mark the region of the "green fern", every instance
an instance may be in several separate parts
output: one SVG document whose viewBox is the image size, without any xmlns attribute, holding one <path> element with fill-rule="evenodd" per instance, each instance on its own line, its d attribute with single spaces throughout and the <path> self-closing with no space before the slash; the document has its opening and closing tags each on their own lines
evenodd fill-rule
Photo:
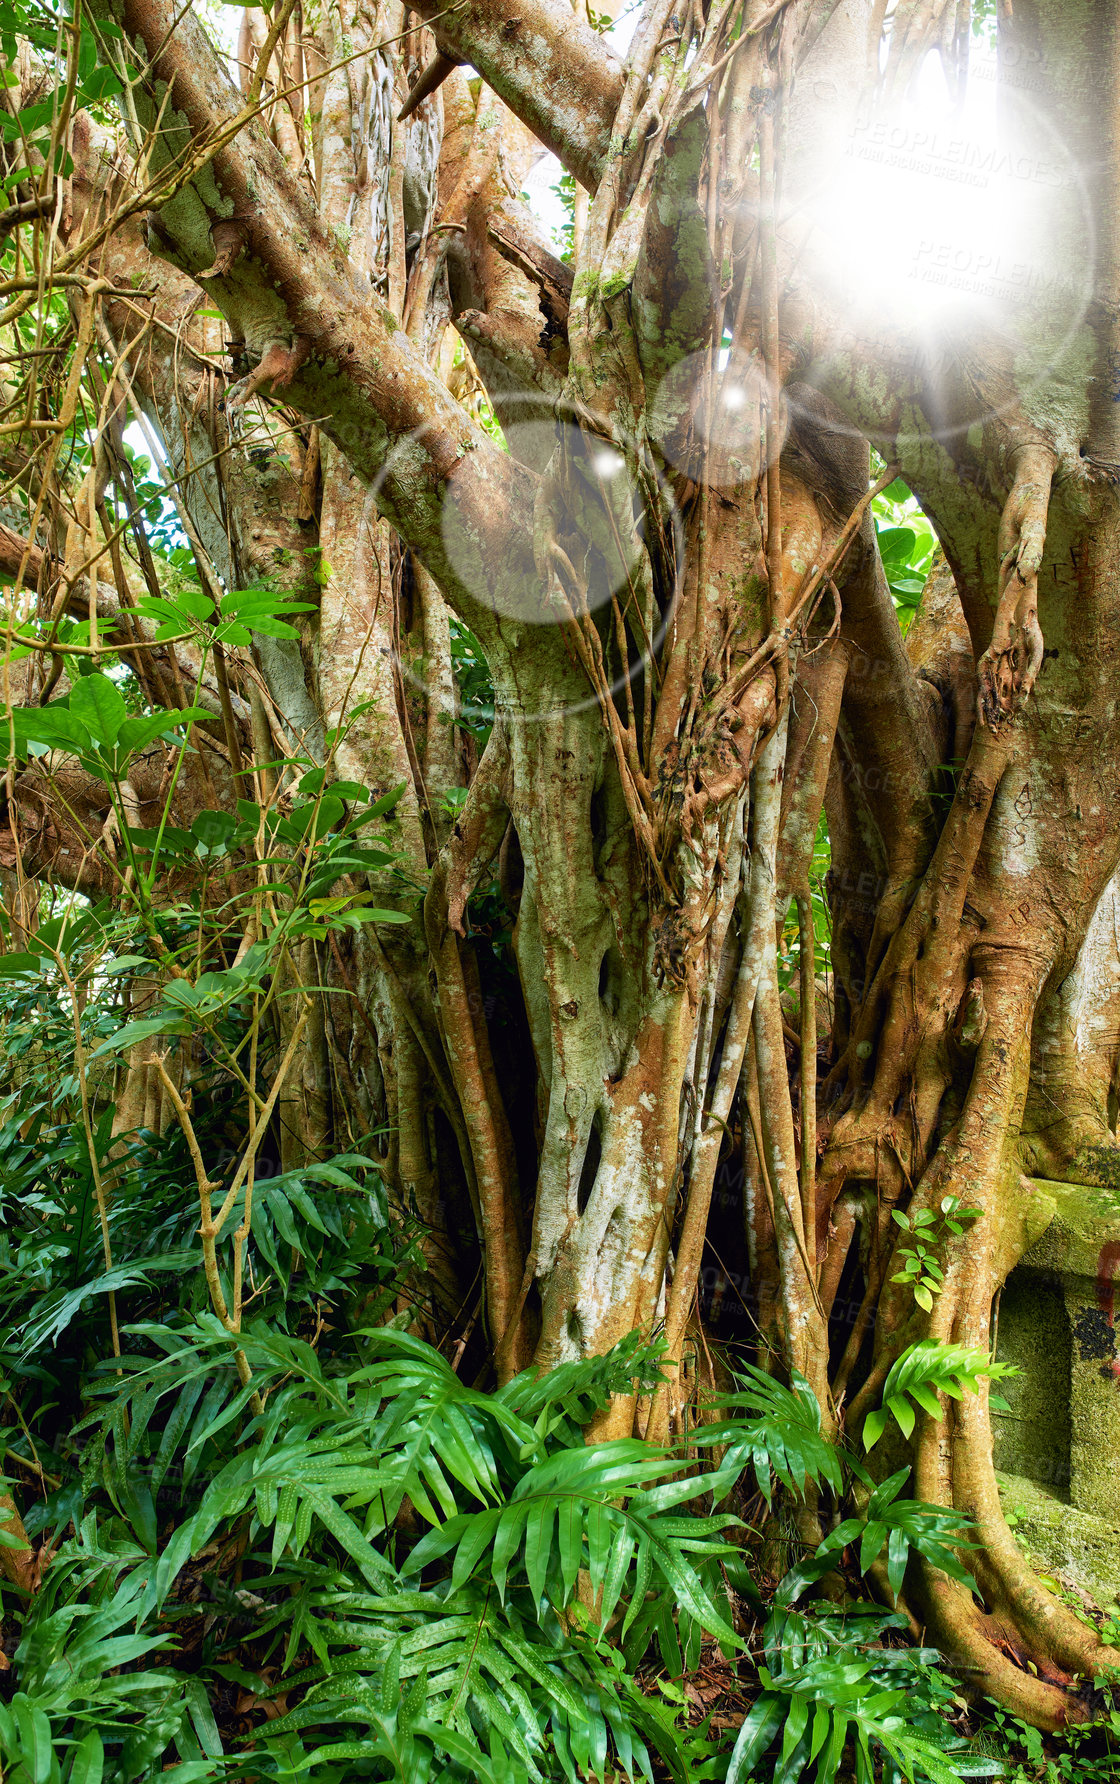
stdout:
<svg viewBox="0 0 1120 1784">
<path fill-rule="evenodd" d="M 363 1720 L 383 1687 L 385 1668 L 393 1668 L 402 1691 L 419 1691 L 427 1723 L 471 1740 L 491 1731 L 531 1778 L 539 1778 L 553 1749 L 574 1756 L 564 1774 L 574 1781 L 597 1750 L 607 1755 L 611 1719 L 596 1702 L 595 1682 L 582 1652 L 555 1618 L 543 1632 L 521 1596 L 503 1606 L 492 1585 L 455 1590 L 447 1582 L 428 1592 L 397 1591 L 383 1598 L 339 1590 L 315 1596 L 322 1616 L 321 1633 L 329 1648 L 319 1666 L 286 1681 L 310 1687 L 300 1706 L 265 1732 L 269 1745 L 304 1727 Z M 647 1780 L 653 1776 L 644 1742 L 632 1738 L 623 1762 Z"/>
<path fill-rule="evenodd" d="M 0 1739 L 12 1784 L 91 1784 L 104 1777 L 246 1778 L 216 1704 L 224 1682 L 287 1699 L 287 1711 L 252 1730 L 252 1774 L 347 1784 L 356 1776 L 449 1784 L 572 1784 L 607 1778 L 699 1784 L 725 1776 L 728 1743 L 687 1723 L 677 1679 L 696 1668 L 713 1639 L 744 1683 L 756 1679 L 740 1620 L 746 1604 L 762 1624 L 762 1599 L 723 1503 L 745 1472 L 765 1498 L 819 1494 L 839 1511 L 858 1464 L 824 1436 L 817 1400 L 801 1377 L 787 1386 L 749 1367 L 681 1454 L 630 1441 L 589 1446 L 585 1431 L 615 1395 L 652 1392 L 660 1381 L 662 1349 L 632 1334 L 610 1353 L 484 1391 L 464 1384 L 438 1352 L 406 1329 L 345 1325 L 351 1239 L 384 1306 L 409 1249 L 358 1154 L 259 1184 L 249 1245 L 265 1288 L 239 1336 L 251 1380 L 239 1380 L 225 1326 L 197 1300 L 165 1311 L 160 1283 L 191 1280 L 173 1268 L 197 1215 L 173 1205 L 174 1160 L 151 1178 L 140 1141 L 134 1151 L 145 1194 L 114 1207 L 117 1262 L 145 1316 L 123 1330 L 126 1351 L 84 1374 L 79 1457 L 37 1450 L 60 1483 L 37 1512 L 39 1529 L 75 1527 L 24 1614 L 10 1705 L 0 1708 Z M 962 1579 L 966 1528 L 945 1511 L 903 1498 L 904 1473 L 871 1490 L 865 1517 L 844 1519 L 782 1582 L 766 1630 L 762 1695 L 740 1737 L 735 1765 L 828 1779 L 828 1755 L 899 1778 L 938 1779 L 935 1732 L 896 1727 L 901 1694 L 914 1710 L 914 1678 L 869 1639 L 871 1613 L 845 1638 L 824 1611 L 800 1604 L 845 1551 L 865 1569 L 881 1560 L 896 1591 L 912 1552 Z M 43 1219 L 43 1291 L 33 1309 L 36 1345 L 20 1367 L 43 1368 L 48 1325 L 68 1344 L 104 1316 L 86 1202 L 66 1188 Z M 15 1124 L 0 1137 L 21 1219 L 35 1163 Z M 213 1634 L 197 1671 L 169 1651 L 197 1617 L 199 1580 Z M 39 1148 L 63 1174 L 90 1170 L 73 1135 Z M 325 1293 L 338 1299 L 327 1328 L 309 1343 L 309 1313 Z M 921 1403 L 921 1369 L 893 1376 L 890 1389 Z M 952 1355 L 962 1385 L 971 1385 L 972 1354 Z M 0 1293 L 29 1267 L 13 1253 Z"/>
<path fill-rule="evenodd" d="M 840 1773 L 864 1784 L 955 1784 L 961 1777 L 998 1775 L 1002 1768 L 988 1760 L 975 1760 L 943 1716 L 953 1699 L 955 1686 L 938 1670 L 936 1649 L 887 1648 L 882 1639 L 906 1629 L 906 1618 L 860 1603 L 836 1613 L 823 1608 L 812 1617 L 779 1604 L 768 1620 L 763 1639 L 766 1665 L 758 1669 L 763 1688 L 739 1732 L 726 1775 L 726 1784 L 740 1784 L 764 1770 L 778 1784 L 813 1778 L 816 1784 L 832 1784 Z"/>
<path fill-rule="evenodd" d="M 776 1784 L 791 1784 L 812 1776 L 818 1784 L 832 1784 L 850 1752 L 856 1784 L 876 1784 L 884 1766 L 906 1780 L 929 1780 L 929 1784 L 955 1784 L 960 1774 L 939 1749 L 910 1733 L 910 1707 L 906 1690 L 900 1688 L 875 1690 L 873 1662 L 816 1658 L 798 1671 L 775 1678 L 765 1666 L 759 1669 L 763 1690 L 739 1732 L 726 1776 L 726 1784 L 739 1784 L 754 1776 L 759 1761 L 782 1737 L 777 1759 L 767 1771 Z"/>
<path fill-rule="evenodd" d="M 863 1426 L 864 1449 L 870 1450 L 886 1430 L 892 1416 L 907 1439 L 912 1435 L 916 1421 L 915 1406 L 938 1420 L 943 1416 L 939 1394 L 961 1399 L 965 1391 L 976 1392 L 982 1378 L 997 1379 L 1016 1373 L 1014 1366 L 991 1359 L 986 1351 L 945 1343 L 927 1341 L 910 1346 L 893 1365 L 883 1386 L 882 1406 L 868 1415 Z"/>
<path fill-rule="evenodd" d="M 494 1400 L 515 1410 L 521 1418 L 532 1420 L 541 1437 L 572 1436 L 589 1425 L 596 1414 L 605 1409 L 616 1394 L 653 1391 L 661 1381 L 664 1340 L 646 1341 L 634 1330 L 603 1356 L 570 1361 L 542 1374 L 529 1368 L 493 1395 Z"/>
<path fill-rule="evenodd" d="M 803 1497 L 808 1487 L 828 1485 L 836 1494 L 842 1490 L 842 1464 L 837 1448 L 822 1433 L 820 1406 L 806 1379 L 795 1374 L 792 1386 L 788 1388 L 759 1369 L 748 1365 L 737 1372 L 738 1391 L 717 1401 L 718 1408 L 736 1416 L 698 1428 L 689 1439 L 697 1447 L 727 1446 L 720 1465 L 720 1478 L 733 1477 L 749 1464 L 767 1504 L 771 1504 L 775 1479 L 796 1498 Z"/>
<path fill-rule="evenodd" d="M 125 1380 L 105 1381 L 106 1468 L 121 1508 L 140 1492 L 133 1464 L 163 1403 L 168 1408 L 156 1458 L 157 1472 L 215 1439 L 241 1440 L 146 1571 L 136 1607 L 142 1622 L 168 1612 L 182 1570 L 230 1527 L 247 1528 L 258 1584 L 282 1598 L 262 1628 L 285 1633 L 285 1689 L 307 1692 L 296 1709 L 261 1732 L 265 1744 L 302 1742 L 307 1731 L 362 1723 L 365 1745 L 331 1739 L 304 1754 L 315 1766 L 430 1746 L 432 1725 L 471 1740 L 494 1739 L 526 1778 L 543 1778 L 558 1756 L 566 1778 L 599 1775 L 610 1760 L 631 1776 L 653 1779 L 645 1726 L 664 1762 L 676 1743 L 671 1719 L 644 1712 L 601 1660 L 602 1627 L 649 1645 L 648 1606 L 676 1605 L 689 1647 L 714 1634 L 730 1652 L 742 1645 L 728 1619 L 719 1563 L 736 1554 L 723 1536 L 731 1517 L 690 1515 L 690 1504 L 719 1477 L 680 1473 L 680 1458 L 634 1441 L 587 1447 L 582 1427 L 617 1391 L 657 1379 L 657 1351 L 630 1338 L 613 1353 L 540 1380 L 525 1375 L 495 1395 L 467 1388 L 432 1348 L 406 1332 L 381 1327 L 355 1335 L 365 1358 L 357 1367 L 333 1372 L 309 1345 L 256 1321 L 240 1334 L 252 1381 L 241 1387 L 229 1365 L 228 1334 L 211 1314 L 178 1331 L 134 1330 L 165 1353 L 153 1363 L 128 1362 Z M 424 1719 L 389 1723 L 380 1709 L 385 1654 L 395 1650 L 404 1687 L 424 1676 Z M 409 1552 L 395 1556 L 394 1522 L 406 1500 L 432 1528 Z M 596 1617 L 583 1634 L 582 1580 L 597 1600 Z M 291 1673 L 301 1653 L 314 1656 L 312 1667 Z M 264 1396 L 264 1411 L 251 1415 L 251 1393 Z"/>
<path fill-rule="evenodd" d="M 912 1472 L 907 1465 L 879 1485 L 870 1496 L 864 1517 L 843 1520 L 820 1544 L 809 1566 L 818 1570 L 823 1559 L 834 1558 L 849 1545 L 856 1549 L 860 1573 L 866 1575 L 887 1549 L 886 1575 L 890 1589 L 897 1595 L 901 1588 L 911 1552 L 917 1552 L 931 1565 L 973 1591 L 975 1582 L 960 1560 L 957 1551 L 974 1546 L 967 1537 L 972 1525 L 953 1511 L 918 1500 L 897 1498 Z M 807 1578 L 820 1578 L 820 1571 L 807 1573 Z"/>
<path fill-rule="evenodd" d="M 503 1506 L 450 1518 L 422 1539 L 401 1571 L 408 1578 L 443 1556 L 453 1554 L 452 1583 L 459 1586 L 481 1569 L 489 1574 L 504 1602 L 511 1565 L 523 1572 L 534 1602 L 562 1609 L 573 1601 L 580 1572 L 586 1570 L 602 1623 L 610 1621 L 625 1591 L 631 1602 L 622 1626 L 623 1636 L 650 1588 L 668 1593 L 712 1634 L 737 1647 L 738 1638 L 707 1597 L 691 1557 L 713 1558 L 731 1549 L 715 1539 L 733 1518 L 666 1518 L 664 1510 L 705 1493 L 709 1482 L 702 1476 L 667 1483 L 663 1477 L 680 1471 L 677 1457 L 653 1453 L 639 1440 L 621 1440 L 593 1447 L 561 1451 L 525 1471 Z"/>
</svg>

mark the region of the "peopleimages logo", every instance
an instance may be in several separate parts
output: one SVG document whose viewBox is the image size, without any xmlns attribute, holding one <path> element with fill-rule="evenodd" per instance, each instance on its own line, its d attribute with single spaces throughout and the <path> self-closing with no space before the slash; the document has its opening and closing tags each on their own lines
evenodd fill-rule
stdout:
<svg viewBox="0 0 1120 1784">
<path fill-rule="evenodd" d="M 1047 95 L 1060 91 L 1064 72 L 1061 66 L 1052 67 L 1041 48 L 1009 40 L 1001 43 L 999 55 L 972 53 L 968 65 L 968 81 L 995 84 L 1006 90 Z M 1082 63 L 1077 69 L 1077 82 L 1083 93 L 1109 94 L 1113 77 L 1108 57 L 1103 57 L 1095 64 Z"/>
<path fill-rule="evenodd" d="M 1057 191 L 1070 184 L 1070 171 L 1049 158 L 1017 153 L 990 140 L 948 134 L 936 129 L 917 129 L 903 123 L 857 119 L 847 153 L 859 159 L 927 176 L 968 184 L 984 190 L 991 182 L 1013 180 Z"/>
<path fill-rule="evenodd" d="M 1030 261 L 976 250 L 966 245 L 928 239 L 920 242 L 915 252 L 911 276 L 927 283 L 935 283 L 1007 301 L 1059 299 L 1065 302 L 1079 298 L 1079 289 L 1066 273 L 1040 266 Z"/>
</svg>

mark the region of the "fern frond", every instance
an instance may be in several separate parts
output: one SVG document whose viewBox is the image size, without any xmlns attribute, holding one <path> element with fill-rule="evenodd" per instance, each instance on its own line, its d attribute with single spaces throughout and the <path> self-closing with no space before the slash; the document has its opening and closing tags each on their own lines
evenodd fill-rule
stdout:
<svg viewBox="0 0 1120 1784">
<path fill-rule="evenodd" d="M 635 1330 L 602 1356 L 572 1360 L 546 1372 L 526 1370 L 492 1395 L 492 1399 L 511 1408 L 522 1418 L 533 1422 L 540 1438 L 555 1435 L 564 1420 L 574 1429 L 585 1429 L 597 1413 L 605 1409 L 615 1395 L 634 1392 L 651 1393 L 663 1378 L 664 1339 L 648 1342 Z"/>
<path fill-rule="evenodd" d="M 776 1784 L 796 1784 L 811 1776 L 817 1784 L 830 1784 L 851 1765 L 857 1784 L 874 1784 L 885 1761 L 909 1784 L 958 1784 L 960 1774 L 942 1748 L 911 1732 L 908 1693 L 900 1687 L 875 1688 L 873 1660 L 815 1655 L 797 1668 L 784 1669 L 777 1677 L 764 1666 L 758 1670 L 764 1688 L 738 1734 L 726 1776 L 726 1784 L 740 1784 L 756 1775 L 758 1764 L 782 1739 L 776 1760 L 766 1768 Z"/>
<path fill-rule="evenodd" d="M 690 1435 L 690 1442 L 699 1447 L 728 1446 L 719 1468 L 721 1478 L 750 1465 L 767 1504 L 771 1503 L 774 1479 L 799 1498 L 812 1486 L 828 1485 L 838 1494 L 843 1483 L 840 1454 L 822 1433 L 820 1405 L 807 1381 L 796 1373 L 789 1388 L 751 1365 L 736 1372 L 740 1390 L 714 1403 L 725 1412 L 737 1415 L 700 1428 Z"/>
<path fill-rule="evenodd" d="M 633 1439 L 563 1451 L 526 1470 L 504 1506 L 453 1517 L 427 1533 L 401 1568 L 404 1577 L 414 1577 L 439 1558 L 453 1555 L 452 1578 L 459 1585 L 484 1566 L 504 1600 L 512 1567 L 524 1572 L 539 1606 L 566 1607 L 574 1597 L 579 1570 L 586 1568 L 604 1623 L 613 1615 L 633 1570 L 643 1597 L 652 1579 L 719 1641 L 739 1645 L 734 1631 L 712 1604 L 691 1556 L 709 1559 L 731 1550 L 717 1535 L 735 1520 L 728 1517 L 677 1520 L 665 1516 L 647 1485 L 680 1468 L 679 1460 Z M 676 1487 L 674 1501 L 706 1492 L 709 1482 L 702 1475 Z"/>
<path fill-rule="evenodd" d="M 1016 1373 L 1015 1366 L 992 1359 L 986 1351 L 952 1344 L 927 1341 L 912 1345 L 895 1361 L 884 1383 L 881 1407 L 868 1414 L 863 1427 L 864 1448 L 869 1451 L 883 1434 L 892 1416 L 907 1439 L 912 1435 L 916 1421 L 915 1406 L 938 1420 L 944 1414 L 939 1395 L 962 1399 L 965 1391 L 976 1392 L 984 1378 L 994 1380 Z"/>
</svg>

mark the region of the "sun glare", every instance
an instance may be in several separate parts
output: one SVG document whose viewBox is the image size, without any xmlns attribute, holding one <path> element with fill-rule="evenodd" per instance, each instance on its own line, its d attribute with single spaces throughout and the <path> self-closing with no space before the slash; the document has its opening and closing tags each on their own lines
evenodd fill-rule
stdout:
<svg viewBox="0 0 1120 1784">
<path fill-rule="evenodd" d="M 1056 304 L 1069 323 L 1084 312 L 1083 270 L 1056 251 L 1052 220 L 1064 208 L 1068 216 L 1085 212 L 1081 170 L 1027 85 L 997 94 L 994 65 L 981 56 L 974 62 L 963 101 L 951 96 L 938 53 L 927 56 L 912 94 L 891 111 L 865 108 L 840 153 L 822 170 L 799 209 L 810 223 L 806 248 L 816 278 L 823 272 L 856 327 L 927 322 L 938 329 L 976 320 L 1000 329 L 1014 328 L 1017 314 Z M 1014 146 L 1029 139 L 1030 151 Z"/>
</svg>

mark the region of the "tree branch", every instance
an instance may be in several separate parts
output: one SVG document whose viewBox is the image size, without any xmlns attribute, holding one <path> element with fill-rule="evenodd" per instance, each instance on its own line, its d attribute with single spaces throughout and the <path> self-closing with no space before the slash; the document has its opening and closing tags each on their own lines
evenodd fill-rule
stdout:
<svg viewBox="0 0 1120 1784">
<path fill-rule="evenodd" d="M 510 108 L 578 180 L 591 191 L 597 186 L 609 147 L 611 127 L 623 93 L 623 66 L 607 45 L 563 0 L 519 0 L 515 10 L 506 0 L 470 0 L 470 5 L 447 8 L 444 0 L 421 0 L 412 8 L 431 26 L 439 49 L 451 60 L 470 63 Z"/>
<path fill-rule="evenodd" d="M 257 362 L 285 348 L 287 365 L 274 376 L 289 400 L 316 417 L 365 483 L 375 486 L 378 505 L 480 636 L 491 631 L 491 582 L 537 584 L 532 548 L 532 481 L 472 423 L 351 266 L 340 243 L 330 235 L 305 191 L 255 117 L 239 126 L 244 107 L 200 25 L 166 0 L 124 0 L 123 23 L 129 39 L 143 43 L 154 60 L 147 77 L 152 93 L 136 92 L 142 128 L 156 128 L 155 88 L 165 82 L 170 89 L 151 160 L 175 152 L 187 137 L 223 136 L 205 175 L 163 208 L 158 231 L 170 257 L 195 276 L 214 264 L 213 224 L 235 220 L 243 229 L 244 250 L 224 275 L 207 280 L 208 291 Z M 468 582 L 440 527 L 446 490 L 453 491 L 459 533 L 478 544 Z"/>
</svg>

